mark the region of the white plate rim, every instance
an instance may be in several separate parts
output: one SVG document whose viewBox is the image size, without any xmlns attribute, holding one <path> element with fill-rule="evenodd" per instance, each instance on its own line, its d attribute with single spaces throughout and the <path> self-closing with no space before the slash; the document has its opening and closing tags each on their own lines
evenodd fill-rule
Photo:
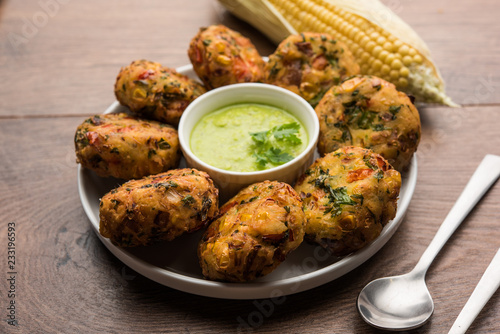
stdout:
<svg viewBox="0 0 500 334">
<path fill-rule="evenodd" d="M 405 173 L 403 178 L 404 196 L 399 198 L 396 217 L 385 226 L 378 238 L 362 249 L 341 259 L 334 263 L 311 272 L 302 274 L 292 277 L 272 281 L 241 283 L 229 283 L 212 281 L 201 278 L 190 277 L 167 269 L 156 266 L 132 254 L 125 249 L 112 244 L 109 239 L 102 237 L 99 232 L 99 221 L 98 214 L 92 210 L 87 188 L 92 185 L 85 184 L 83 173 L 90 172 L 78 165 L 78 190 L 82 205 L 93 229 L 100 240 L 113 255 L 136 272 L 158 283 L 181 291 L 207 297 L 230 299 L 256 299 L 280 297 L 305 291 L 320 286 L 343 276 L 363 263 L 380 250 L 390 239 L 402 223 L 416 187 L 417 179 L 417 158 L 414 154 L 409 169 Z M 175 69 L 180 73 L 194 76 L 191 64 Z M 123 107 L 116 101 L 106 109 L 105 113 L 115 112 Z"/>
</svg>

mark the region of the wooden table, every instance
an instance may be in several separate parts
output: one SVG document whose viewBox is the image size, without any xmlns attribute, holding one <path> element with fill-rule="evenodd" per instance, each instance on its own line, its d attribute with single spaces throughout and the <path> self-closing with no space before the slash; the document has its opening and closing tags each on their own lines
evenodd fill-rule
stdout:
<svg viewBox="0 0 500 334">
<path fill-rule="evenodd" d="M 430 106 L 420 109 L 423 128 L 422 140 L 418 153 L 418 183 L 406 217 L 398 231 L 385 247 L 363 265 L 342 277 L 315 289 L 286 297 L 283 303 L 264 310 L 265 300 L 222 300 L 187 294 L 158 284 L 136 273 L 115 258 L 102 244 L 92 230 L 79 200 L 73 138 L 76 127 L 86 116 L 102 112 L 114 101 L 113 84 L 119 69 L 135 59 L 146 58 L 174 68 L 188 63 L 187 46 L 200 26 L 222 23 L 250 37 L 264 56 L 272 53 L 275 46 L 255 29 L 231 16 L 214 0 L 81 1 L 57 0 L 2 0 L 0 4 L 0 177 L 1 281 L 0 285 L 1 333 L 223 333 L 255 331 L 265 333 L 377 333 L 360 319 L 355 307 L 356 296 L 364 285 L 374 278 L 406 272 L 414 266 L 484 155 L 489 153 L 500 155 L 500 19 L 500 7 L 496 0 L 413 0 L 386 1 L 428 44 L 446 82 L 449 95 L 464 107 L 454 108 Z M 414 333 L 447 333 L 500 244 L 500 184 L 496 184 L 487 194 L 446 245 L 428 272 L 427 282 L 436 304 L 432 321 Z M 496 292 L 471 328 L 470 333 L 500 333 L 500 292 Z M 8 227 L 15 225 L 15 298 L 8 297 L 10 287 L 7 260 Z M 16 328 L 6 322 L 10 300 L 15 300 Z"/>
</svg>

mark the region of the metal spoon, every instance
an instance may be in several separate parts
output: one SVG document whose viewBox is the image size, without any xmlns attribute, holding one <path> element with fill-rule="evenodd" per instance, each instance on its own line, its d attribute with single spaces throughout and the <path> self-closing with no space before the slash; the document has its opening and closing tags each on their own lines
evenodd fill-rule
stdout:
<svg viewBox="0 0 500 334">
<path fill-rule="evenodd" d="M 434 308 L 434 304 L 425 282 L 425 275 L 431 263 L 449 238 L 476 204 L 500 176 L 500 156 L 487 155 L 472 176 L 462 193 L 442 224 L 437 233 L 413 270 L 409 273 L 399 276 L 388 277 L 375 280 L 366 285 L 359 295 L 357 301 L 357 308 L 363 320 L 376 328 L 395 331 L 402 331 L 416 328 L 426 323 L 432 315 Z"/>
</svg>

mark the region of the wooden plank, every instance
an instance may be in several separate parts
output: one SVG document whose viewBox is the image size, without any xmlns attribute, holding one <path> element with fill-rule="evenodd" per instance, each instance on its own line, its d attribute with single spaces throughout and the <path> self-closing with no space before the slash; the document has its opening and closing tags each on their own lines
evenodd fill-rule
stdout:
<svg viewBox="0 0 500 334">
<path fill-rule="evenodd" d="M 2 19 L 0 26 L 0 90 L 6 98 L 0 99 L 0 115 L 37 115 L 92 114 L 101 112 L 114 101 L 113 84 L 120 67 L 129 64 L 133 59 L 145 58 L 160 62 L 167 66 L 174 67 L 188 64 L 187 50 L 190 40 L 201 26 L 218 23 L 223 23 L 251 38 L 263 56 L 272 53 L 275 46 L 255 29 L 231 16 L 215 1 L 192 1 L 188 4 L 180 0 L 139 2 L 128 0 L 119 3 L 98 1 L 26 0 L 24 1 L 2 1 Z M 497 18 L 500 10 L 494 0 L 484 0 L 479 3 L 465 0 L 449 1 L 438 1 L 386 0 L 385 2 L 416 30 L 429 45 L 435 60 L 448 84 L 449 95 L 458 102 L 470 105 L 499 103 L 500 71 L 500 46 L 498 32 L 500 28 Z"/>
<path fill-rule="evenodd" d="M 91 114 L 103 112 L 115 99 L 113 89 L 116 76 L 121 68 L 136 59 L 149 59 L 174 68 L 189 64 L 187 50 L 191 39 L 201 27 L 222 22 L 252 36 L 256 45 L 267 54 L 271 52 L 273 45 L 253 28 L 228 15 L 217 3 L 210 1 L 199 1 L 188 4 L 179 0 L 138 2 L 129 0 L 118 3 L 97 1 L 70 1 L 55 10 L 53 17 L 48 16 L 46 25 L 35 26 L 38 17 L 44 17 L 46 12 L 36 0 L 19 2 L 7 1 L 4 16 L 0 26 L 0 76 L 5 79 L 0 84 L 0 90 L 7 98 L 0 100 L 0 115 L 34 115 Z M 45 0 L 51 4 L 57 0 Z"/>
<path fill-rule="evenodd" d="M 326 333 L 378 333 L 361 320 L 355 309 L 355 300 L 362 287 L 373 278 L 403 273 L 411 269 L 427 246 L 479 162 L 486 153 L 500 154 L 497 125 L 500 121 L 499 107 L 463 108 L 460 119 L 451 118 L 450 108 L 421 109 L 424 130 L 418 155 L 419 165 L 418 184 L 406 218 L 398 231 L 385 247 L 363 265 L 343 277 L 318 288 L 284 298 L 277 304 L 269 300 L 255 300 L 237 301 L 200 297 L 177 291 L 153 282 L 128 268 L 108 252 L 91 230 L 78 196 L 73 147 L 73 133 L 83 117 L 61 117 L 0 120 L 0 204 L 0 235 L 7 235 L 7 222 L 16 222 L 18 272 L 17 291 L 17 314 L 21 332 L 68 333 L 76 332 L 95 333 L 225 333 L 250 330 L 263 333 Z M 449 329 L 498 247 L 500 214 L 500 184 L 496 184 L 446 245 L 429 271 L 427 281 L 437 309 L 430 322 L 417 333 L 444 333 Z M 500 321 L 500 295 L 497 291 L 473 325 L 471 333 L 497 332 Z M 6 292 L 7 281 L 1 279 L 0 288 Z M 0 331 L 11 328 L 3 321 Z M 0 252 L 5 259 L 5 249 Z"/>
</svg>

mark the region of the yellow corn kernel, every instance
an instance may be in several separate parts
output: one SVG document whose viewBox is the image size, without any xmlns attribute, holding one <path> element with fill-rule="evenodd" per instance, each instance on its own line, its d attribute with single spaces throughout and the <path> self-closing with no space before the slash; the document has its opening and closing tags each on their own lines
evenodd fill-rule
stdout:
<svg viewBox="0 0 500 334">
<path fill-rule="evenodd" d="M 230 64 L 232 60 L 231 59 L 231 58 L 225 55 L 218 55 L 216 59 L 217 62 L 221 64 L 226 65 Z"/>
<path fill-rule="evenodd" d="M 401 61 L 402 60 L 396 59 L 394 59 L 391 63 L 390 65 L 392 69 L 399 70 L 403 67 L 403 65 Z"/>
<path fill-rule="evenodd" d="M 269 218 L 269 213 L 265 211 L 262 211 L 264 212 L 260 212 L 257 216 L 257 219 L 260 220 L 265 220 Z"/>
<path fill-rule="evenodd" d="M 388 41 L 383 44 L 383 49 L 389 51 L 387 52 L 392 52 L 393 50 L 393 44 L 390 42 Z"/>
<path fill-rule="evenodd" d="M 382 66 L 380 70 L 381 74 L 385 76 L 385 75 L 389 74 L 391 69 L 390 68 L 387 64 L 386 64 L 382 65 Z"/>
<path fill-rule="evenodd" d="M 342 229 L 342 230 L 347 231 L 353 230 L 356 226 L 355 225 L 355 220 L 353 215 L 348 215 L 339 220 L 339 224 Z"/>
<path fill-rule="evenodd" d="M 406 67 L 402 67 L 400 70 L 400 75 L 403 77 L 408 77 L 409 75 L 409 69 Z"/>
<path fill-rule="evenodd" d="M 318 29 L 318 31 L 325 31 L 327 27 L 325 23 L 321 22 L 319 22 Z"/>
<path fill-rule="evenodd" d="M 386 62 L 386 58 L 389 56 L 389 52 L 385 51 L 387 50 L 382 50 L 378 56 L 378 57 L 382 62 Z"/>
<path fill-rule="evenodd" d="M 355 45 L 352 50 L 351 50 L 357 59 L 361 59 L 362 56 L 364 52 L 364 50 L 357 45 Z"/>
<path fill-rule="evenodd" d="M 392 53 L 388 53 L 388 54 L 385 59 L 385 63 L 392 67 L 392 63 L 396 60 L 396 56 Z"/>
<path fill-rule="evenodd" d="M 372 52 L 371 52 L 374 57 L 378 57 L 379 55 L 383 50 L 381 46 L 380 45 L 376 45 L 373 50 Z"/>
<path fill-rule="evenodd" d="M 413 62 L 413 58 L 411 56 L 407 55 L 405 56 L 404 56 L 402 60 L 404 65 L 407 66 L 411 65 Z"/>
<path fill-rule="evenodd" d="M 416 55 L 417 53 L 417 51 L 413 48 L 409 48 L 408 53 L 408 55 L 412 56 L 412 57 Z"/>
<path fill-rule="evenodd" d="M 346 93 L 353 92 L 362 82 L 362 80 L 358 79 L 353 79 L 355 80 L 350 80 L 343 83 L 342 87 L 344 92 L 348 92 Z"/>
<path fill-rule="evenodd" d="M 372 53 L 372 52 L 376 45 L 376 43 L 370 40 L 366 45 L 365 50 L 368 52 Z"/>
<path fill-rule="evenodd" d="M 355 25 L 359 27 L 360 27 L 365 23 L 363 19 L 362 18 L 358 18 L 352 23 Z"/>
<path fill-rule="evenodd" d="M 378 32 L 374 31 L 376 32 L 374 32 L 370 35 L 371 39 L 376 41 L 380 36 Z"/>
<path fill-rule="evenodd" d="M 361 33 L 360 32 L 358 28 L 354 27 L 351 31 L 349 37 L 354 40 L 357 34 Z"/>
<path fill-rule="evenodd" d="M 398 80 L 398 86 L 403 87 L 403 88 L 408 86 L 408 80 L 406 78 L 400 77 Z"/>
<path fill-rule="evenodd" d="M 248 214 L 243 214 L 240 216 L 240 220 L 243 221 L 247 221 L 251 219 L 252 217 L 252 215 Z"/>
<path fill-rule="evenodd" d="M 393 81 L 399 78 L 399 71 L 395 70 L 391 70 L 389 74 L 389 75 L 391 79 L 391 81 Z"/>
<path fill-rule="evenodd" d="M 372 65 L 372 69 L 375 71 L 376 71 L 380 70 L 383 64 L 382 63 L 379 59 L 375 59 L 375 60 Z"/>
<path fill-rule="evenodd" d="M 144 89 L 140 88 L 136 88 L 134 91 L 133 96 L 135 98 L 145 98 L 147 97 L 147 93 Z"/>
<path fill-rule="evenodd" d="M 368 52 L 364 51 L 362 47 L 359 49 L 363 51 L 362 55 L 361 53 L 360 61 L 361 63 L 365 63 L 369 60 L 370 56 L 370 54 Z"/>
<path fill-rule="evenodd" d="M 421 64 L 423 60 L 421 56 L 417 54 L 413 57 L 414 62 L 418 64 Z"/>
<path fill-rule="evenodd" d="M 218 41 L 216 44 L 216 48 L 219 53 L 221 53 L 225 50 L 225 46 L 223 42 L 222 41 Z"/>
<path fill-rule="evenodd" d="M 409 49 L 410 49 L 408 46 L 403 44 L 403 45 L 400 46 L 398 50 L 399 54 L 400 54 L 404 57 L 405 56 L 409 53 Z"/>
<path fill-rule="evenodd" d="M 337 33 L 336 32 L 334 29 L 328 26 L 327 26 L 325 30 L 325 32 L 331 35 L 336 36 Z"/>
<path fill-rule="evenodd" d="M 370 42 L 370 38 L 367 36 L 365 35 L 367 34 L 362 34 L 362 38 L 360 39 L 359 44 L 362 48 L 365 48 L 368 42 Z"/>
</svg>

